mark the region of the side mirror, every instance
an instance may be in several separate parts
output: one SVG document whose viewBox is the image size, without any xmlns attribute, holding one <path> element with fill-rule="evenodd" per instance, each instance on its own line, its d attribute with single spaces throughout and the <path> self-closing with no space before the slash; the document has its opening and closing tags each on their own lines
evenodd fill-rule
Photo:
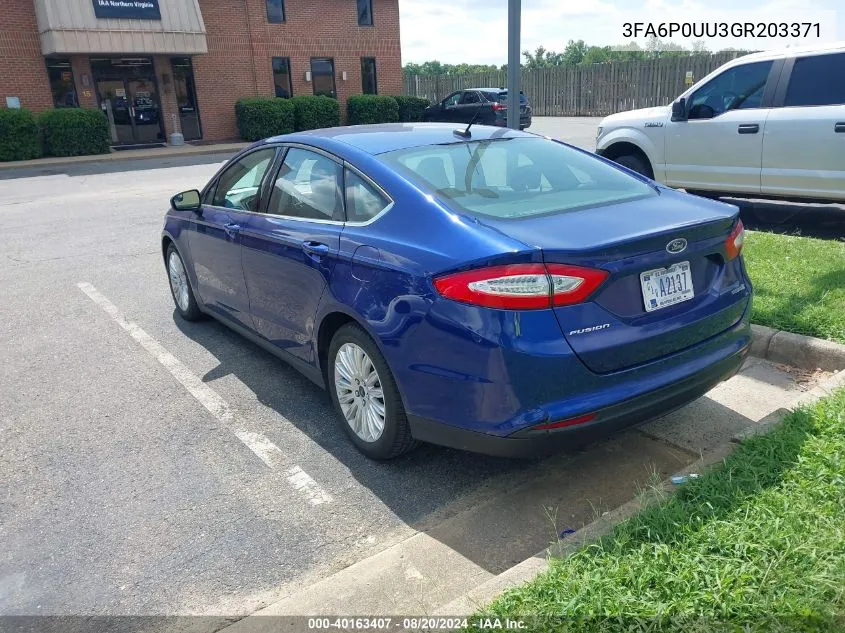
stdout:
<svg viewBox="0 0 845 633">
<path fill-rule="evenodd" d="M 688 117 L 687 113 L 686 98 L 682 98 L 672 103 L 672 114 L 671 121 L 686 121 Z"/>
<path fill-rule="evenodd" d="M 179 193 L 172 197 L 170 201 L 171 207 L 176 210 L 199 210 L 201 206 L 200 192 L 195 189 Z"/>
</svg>

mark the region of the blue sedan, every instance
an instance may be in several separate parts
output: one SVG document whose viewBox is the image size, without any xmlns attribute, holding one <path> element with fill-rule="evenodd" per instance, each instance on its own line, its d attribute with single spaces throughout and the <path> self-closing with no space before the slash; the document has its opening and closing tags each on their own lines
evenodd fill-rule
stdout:
<svg viewBox="0 0 845 633">
<path fill-rule="evenodd" d="M 736 207 L 674 191 L 602 158 L 554 140 L 503 128 L 472 126 L 467 134 L 447 124 L 389 124 L 319 130 L 270 138 L 252 145 L 228 161 L 202 191 L 192 190 L 173 196 L 162 235 L 162 251 L 178 315 L 190 321 L 210 315 L 288 362 L 329 391 L 343 428 L 361 451 L 375 460 L 397 457 L 422 441 L 491 454 L 529 457 L 567 443 L 586 430 L 610 430 L 660 416 L 691 401 L 737 371 L 749 348 L 751 288 L 742 259 L 743 230 Z"/>
</svg>

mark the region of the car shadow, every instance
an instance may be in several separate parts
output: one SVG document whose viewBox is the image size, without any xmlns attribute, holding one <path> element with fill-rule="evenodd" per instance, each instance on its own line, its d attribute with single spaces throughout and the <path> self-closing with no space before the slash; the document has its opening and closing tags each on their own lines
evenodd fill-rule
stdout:
<svg viewBox="0 0 845 633">
<path fill-rule="evenodd" d="M 740 209 L 740 216 L 747 229 L 794 235 L 798 235 L 823 239 L 834 239 L 845 240 L 845 205 L 790 202 L 766 200 L 749 200 L 727 197 L 723 197 L 722 201 L 737 205 Z"/>
<path fill-rule="evenodd" d="M 260 403 L 282 416 L 346 467 L 351 475 L 406 524 L 436 539 L 494 575 L 550 546 L 562 529 L 579 529 L 602 513 L 625 503 L 655 479 L 662 480 L 695 460 L 698 456 L 630 429 L 609 436 L 600 432 L 579 437 L 571 447 L 543 459 L 516 460 L 493 457 L 424 444 L 419 449 L 389 462 L 367 460 L 352 444 L 341 427 L 328 394 L 284 362 L 213 319 L 187 323 L 174 312 L 173 318 L 178 330 L 217 357 L 219 364 L 201 377 L 205 383 L 231 374 L 253 392 Z M 719 415 L 735 418 L 739 425 L 745 418 L 724 406 Z"/>
</svg>

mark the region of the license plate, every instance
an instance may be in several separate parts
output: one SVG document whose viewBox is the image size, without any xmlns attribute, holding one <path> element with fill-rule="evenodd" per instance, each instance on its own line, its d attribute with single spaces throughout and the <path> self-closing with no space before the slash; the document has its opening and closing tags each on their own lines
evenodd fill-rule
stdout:
<svg viewBox="0 0 845 633">
<path fill-rule="evenodd" d="M 642 292 L 646 313 L 690 300 L 694 297 L 694 292 L 689 261 L 683 261 L 666 268 L 654 269 L 640 274 Z"/>
</svg>

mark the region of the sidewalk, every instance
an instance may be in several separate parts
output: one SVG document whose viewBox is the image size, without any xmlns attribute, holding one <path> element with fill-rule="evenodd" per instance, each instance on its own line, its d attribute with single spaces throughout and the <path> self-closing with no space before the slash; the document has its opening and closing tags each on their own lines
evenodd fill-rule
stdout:
<svg viewBox="0 0 845 633">
<path fill-rule="evenodd" d="M 103 154 L 67 157 L 48 157 L 30 160 L 5 162 L 0 162 L 0 170 L 37 168 L 84 164 L 89 163 L 100 163 L 161 158 L 166 159 L 178 157 L 220 154 L 226 154 L 231 155 L 250 144 L 245 142 L 226 143 L 203 145 L 191 145 L 173 146 L 128 150 L 113 151 L 108 154 Z"/>
</svg>

